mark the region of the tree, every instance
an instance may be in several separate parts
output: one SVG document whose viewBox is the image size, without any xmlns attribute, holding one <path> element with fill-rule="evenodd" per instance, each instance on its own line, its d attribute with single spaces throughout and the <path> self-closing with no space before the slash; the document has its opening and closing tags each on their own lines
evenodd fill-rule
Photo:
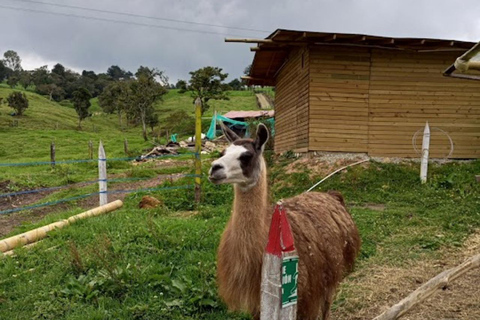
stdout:
<svg viewBox="0 0 480 320">
<path fill-rule="evenodd" d="M 54 73 L 63 78 L 65 75 L 66 70 L 64 66 L 59 63 L 58 63 L 52 68 L 51 72 Z"/>
<path fill-rule="evenodd" d="M 81 130 L 81 121 L 88 117 L 90 115 L 88 111 L 88 110 L 91 105 L 90 100 L 92 96 L 88 90 L 84 88 L 80 88 L 73 93 L 73 99 L 72 99 L 74 106 L 79 118 L 79 124 L 78 126 Z"/>
<path fill-rule="evenodd" d="M 7 84 L 12 88 L 15 88 L 20 79 L 19 74 L 19 72 L 12 72 L 14 73 L 10 74 L 7 80 Z"/>
<path fill-rule="evenodd" d="M 133 76 L 133 75 L 130 71 L 126 71 L 118 66 L 116 65 L 112 65 L 112 66 L 108 68 L 107 73 L 114 81 L 125 80 L 131 79 Z"/>
<path fill-rule="evenodd" d="M 242 90 L 243 84 L 242 86 L 242 82 L 239 79 L 235 78 L 235 79 L 228 83 L 228 84 L 231 88 L 233 90 Z"/>
<path fill-rule="evenodd" d="M 129 83 L 122 81 L 117 82 L 111 82 L 103 91 L 101 95 L 99 95 L 99 104 L 102 109 L 105 113 L 117 113 L 119 121 L 119 126 L 122 127 L 122 113 L 127 110 L 128 101 L 130 93 Z"/>
<path fill-rule="evenodd" d="M 1 82 L 8 77 L 11 72 L 11 70 L 5 66 L 4 62 L 1 59 L 0 62 L 0 82 Z"/>
<path fill-rule="evenodd" d="M 12 50 L 9 50 L 4 53 L 4 58 L 3 62 L 6 67 L 14 71 L 14 72 L 23 70 L 22 69 L 21 64 L 21 60 L 19 56 L 16 52 Z"/>
<path fill-rule="evenodd" d="M 249 64 L 244 70 L 244 75 L 246 76 L 250 76 L 250 72 L 251 70 L 252 64 Z M 247 81 L 246 83 L 246 80 L 242 80 L 244 79 L 241 80 L 243 85 L 246 85 Z"/>
<path fill-rule="evenodd" d="M 25 89 L 27 89 L 30 85 L 32 82 L 32 76 L 31 71 L 22 70 L 21 72 L 20 70 L 20 74 L 18 83 Z"/>
<path fill-rule="evenodd" d="M 15 110 L 15 114 L 21 116 L 28 107 L 29 104 L 27 96 L 23 93 L 16 91 L 10 94 L 7 99 L 8 105 Z"/>
<path fill-rule="evenodd" d="M 154 132 L 154 128 L 159 124 L 159 120 L 157 112 L 152 108 L 151 108 L 147 114 L 146 117 L 146 121 L 147 125 L 151 128 L 152 133 Z"/>
<path fill-rule="evenodd" d="M 208 104 L 209 100 L 229 100 L 228 96 L 226 95 L 227 85 L 222 82 L 228 77 L 228 73 L 223 73 L 221 68 L 209 66 L 190 72 L 191 78 L 189 82 L 189 89 L 192 93 L 193 99 L 200 98 L 202 102 L 202 114 L 206 112 L 210 107 Z"/>
<path fill-rule="evenodd" d="M 144 140 L 148 141 L 147 130 L 147 116 L 152 113 L 154 113 L 153 103 L 161 98 L 167 91 L 164 85 L 168 83 L 167 79 L 162 72 L 154 68 L 152 69 L 140 67 L 137 73 L 136 72 L 137 79 L 129 81 L 130 95 L 128 100 L 129 104 L 128 112 L 130 118 L 139 119 L 142 125 L 143 135 Z"/>
<path fill-rule="evenodd" d="M 176 89 L 179 89 L 179 93 L 185 93 L 187 90 L 187 82 L 184 80 L 178 80 L 175 86 Z"/>
</svg>

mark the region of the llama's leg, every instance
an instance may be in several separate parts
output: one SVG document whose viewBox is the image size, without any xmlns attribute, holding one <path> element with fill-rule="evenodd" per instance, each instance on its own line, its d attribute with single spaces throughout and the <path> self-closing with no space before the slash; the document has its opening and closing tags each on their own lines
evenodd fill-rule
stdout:
<svg viewBox="0 0 480 320">
<path fill-rule="evenodd" d="M 333 301 L 334 293 L 332 292 L 326 292 L 326 296 L 321 309 L 322 309 L 321 312 L 322 316 L 321 319 L 324 320 L 329 320 L 330 316 L 330 309 Z"/>
</svg>

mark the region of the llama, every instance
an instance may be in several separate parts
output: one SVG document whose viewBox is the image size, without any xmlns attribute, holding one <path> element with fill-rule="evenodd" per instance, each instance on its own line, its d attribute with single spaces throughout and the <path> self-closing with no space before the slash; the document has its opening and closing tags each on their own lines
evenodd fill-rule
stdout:
<svg viewBox="0 0 480 320">
<path fill-rule="evenodd" d="M 248 311 L 256 320 L 260 317 L 261 275 L 264 250 L 266 245 L 273 209 L 268 200 L 267 172 L 263 154 L 264 147 L 269 137 L 268 129 L 261 123 L 257 129 L 256 139 L 241 139 L 226 126 L 222 126 L 224 133 L 231 144 L 222 153 L 219 159 L 214 161 L 209 172 L 209 180 L 215 184 L 230 183 L 234 185 L 234 198 L 232 214 L 222 236 L 218 251 L 218 268 L 217 273 L 219 293 L 231 311 Z M 358 231 L 350 215 L 346 210 L 341 194 L 337 192 L 322 193 L 309 192 L 282 201 L 287 213 L 300 261 L 299 268 L 297 318 L 303 320 L 328 319 L 331 305 L 336 289 L 344 274 L 352 269 L 360 247 L 360 240 Z"/>
</svg>

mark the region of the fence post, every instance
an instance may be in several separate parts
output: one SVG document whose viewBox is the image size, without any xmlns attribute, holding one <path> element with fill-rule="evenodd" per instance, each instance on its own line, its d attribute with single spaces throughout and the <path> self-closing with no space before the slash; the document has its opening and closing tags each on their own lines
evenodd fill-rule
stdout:
<svg viewBox="0 0 480 320">
<path fill-rule="evenodd" d="M 202 172 L 201 157 L 201 145 L 202 141 L 201 136 L 201 115 L 202 103 L 200 98 L 195 99 L 195 117 L 196 115 L 195 124 L 195 176 L 195 201 L 199 204 L 201 197 L 201 179 L 200 177 Z"/>
<path fill-rule="evenodd" d="M 124 152 L 127 156 L 129 154 L 128 151 L 129 153 L 128 148 L 128 142 L 126 137 L 124 140 Z"/>
<path fill-rule="evenodd" d="M 52 141 L 50 147 L 50 151 L 51 165 L 53 169 L 55 166 L 55 145 L 54 141 Z"/>
<path fill-rule="evenodd" d="M 427 179 L 428 163 L 429 154 L 430 134 L 430 130 L 429 125 L 427 120 L 425 127 L 423 136 L 422 149 L 421 169 L 420 174 L 421 181 L 422 183 L 426 183 Z"/>
<path fill-rule="evenodd" d="M 98 157 L 99 183 L 99 202 L 100 206 L 104 205 L 108 203 L 107 194 L 107 180 L 106 161 L 106 157 L 105 152 L 102 141 L 100 141 L 98 153 Z"/>
<path fill-rule="evenodd" d="M 271 222 L 267 246 L 264 253 L 262 270 L 261 287 L 261 320 L 295 320 L 297 312 L 297 291 L 298 269 L 298 258 L 296 250 L 294 246 L 293 237 L 286 213 L 280 201 L 276 206 Z"/>
<path fill-rule="evenodd" d="M 88 144 L 88 149 L 89 159 L 93 159 L 93 142 L 90 140 Z"/>
</svg>

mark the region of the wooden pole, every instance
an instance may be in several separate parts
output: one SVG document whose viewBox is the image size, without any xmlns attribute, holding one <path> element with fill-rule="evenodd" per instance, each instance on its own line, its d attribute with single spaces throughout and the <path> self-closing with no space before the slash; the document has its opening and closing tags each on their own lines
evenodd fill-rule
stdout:
<svg viewBox="0 0 480 320">
<path fill-rule="evenodd" d="M 56 167 L 55 166 L 55 143 L 56 142 L 52 141 L 50 146 L 50 150 L 51 164 L 52 168 Z"/>
<path fill-rule="evenodd" d="M 88 144 L 88 149 L 89 159 L 93 159 L 93 142 L 90 140 Z"/>
<path fill-rule="evenodd" d="M 295 248 L 290 226 L 287 217 L 286 212 L 280 201 L 276 206 L 271 222 L 267 246 L 264 255 L 262 268 L 261 291 L 261 320 L 295 320 L 297 313 L 297 291 L 298 269 L 298 256 Z"/>
<path fill-rule="evenodd" d="M 195 175 L 196 173 L 195 182 L 195 200 L 198 204 L 201 199 L 201 179 L 200 177 L 202 172 L 201 157 L 201 142 L 202 144 L 201 135 L 201 115 L 202 103 L 200 98 L 195 99 L 195 118 L 196 116 L 195 123 Z"/>
<path fill-rule="evenodd" d="M 128 147 L 128 141 L 126 137 L 124 140 L 124 152 L 127 156 L 129 154 Z"/>
<path fill-rule="evenodd" d="M 393 320 L 401 317 L 415 305 L 423 301 L 435 293 L 436 291 L 445 287 L 451 282 L 463 275 L 470 270 L 476 268 L 480 267 L 480 254 L 468 259 L 460 265 L 451 269 L 444 271 L 421 286 L 408 296 L 374 319 L 375 320 Z"/>
<path fill-rule="evenodd" d="M 99 215 L 113 211 L 123 206 L 123 202 L 121 200 L 117 200 L 110 203 L 87 211 L 71 217 L 67 219 L 58 221 L 39 228 L 34 229 L 24 233 L 1 240 L 0 241 L 0 252 L 7 252 L 21 246 L 36 242 L 46 237 L 47 233 L 53 230 L 62 228 L 79 220 Z"/>
<path fill-rule="evenodd" d="M 428 163 L 429 156 L 430 134 L 430 130 L 429 125 L 427 120 L 425 127 L 423 136 L 422 151 L 421 168 L 420 175 L 421 181 L 422 183 L 426 183 L 427 179 Z"/>
<path fill-rule="evenodd" d="M 100 206 L 104 205 L 108 203 L 107 190 L 107 178 L 106 161 L 106 157 L 105 152 L 102 141 L 100 141 L 98 153 L 98 163 L 99 179 L 98 184 L 99 182 L 99 202 Z"/>
</svg>

